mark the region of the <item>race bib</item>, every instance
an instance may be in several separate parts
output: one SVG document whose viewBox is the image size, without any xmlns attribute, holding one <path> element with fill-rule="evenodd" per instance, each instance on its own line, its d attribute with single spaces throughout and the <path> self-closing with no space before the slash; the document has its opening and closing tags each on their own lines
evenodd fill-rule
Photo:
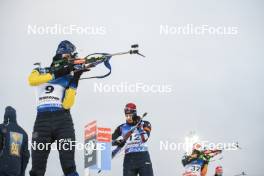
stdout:
<svg viewBox="0 0 264 176">
<path fill-rule="evenodd" d="M 185 166 L 185 171 L 183 175 L 184 176 L 201 176 L 201 166 L 196 164 L 189 164 Z"/>
<path fill-rule="evenodd" d="M 19 133 L 15 132 L 10 132 L 10 142 L 9 146 L 10 154 L 11 155 L 15 156 L 20 157 L 20 153 L 23 139 L 23 135 Z"/>
<path fill-rule="evenodd" d="M 141 136 L 137 129 L 134 132 L 127 141 L 126 144 L 127 144 L 125 148 L 126 153 L 137 152 L 147 151 L 147 145 L 146 143 L 142 143 L 141 138 Z"/>
<path fill-rule="evenodd" d="M 62 106 L 62 101 L 64 94 L 65 88 L 62 86 L 58 84 L 52 84 L 46 83 L 37 87 L 37 93 L 36 91 L 37 97 L 37 107 L 40 108 L 56 107 L 61 108 Z"/>
<path fill-rule="evenodd" d="M 139 146 L 141 142 L 140 135 L 134 132 L 128 139 L 127 142 L 127 147 L 134 147 Z"/>
</svg>

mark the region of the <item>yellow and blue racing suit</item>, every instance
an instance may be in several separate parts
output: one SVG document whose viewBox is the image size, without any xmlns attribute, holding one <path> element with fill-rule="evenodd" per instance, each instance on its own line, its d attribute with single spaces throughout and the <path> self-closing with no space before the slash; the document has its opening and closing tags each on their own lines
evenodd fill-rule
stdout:
<svg viewBox="0 0 264 176">
<path fill-rule="evenodd" d="M 36 88 L 37 116 L 34 127 L 32 138 L 32 143 L 36 145 L 40 143 L 45 144 L 50 144 L 56 141 L 58 145 L 64 145 L 65 143 L 72 144 L 73 141 L 75 141 L 75 132 L 70 112 L 70 108 L 73 106 L 75 99 L 78 82 L 80 75 L 76 77 L 68 73 L 57 78 L 54 74 L 44 72 L 43 69 L 34 69 L 30 75 L 28 79 L 30 85 Z M 44 176 L 46 170 L 46 166 L 48 157 L 50 151 L 50 147 L 44 150 L 40 150 L 37 148 L 32 148 L 32 168 L 30 172 L 30 176 Z M 76 173 L 76 167 L 74 159 L 74 155 L 75 147 L 71 145 L 71 148 L 67 149 L 60 147 L 59 152 L 60 159 L 63 171 L 65 175 L 70 175 Z"/>
</svg>

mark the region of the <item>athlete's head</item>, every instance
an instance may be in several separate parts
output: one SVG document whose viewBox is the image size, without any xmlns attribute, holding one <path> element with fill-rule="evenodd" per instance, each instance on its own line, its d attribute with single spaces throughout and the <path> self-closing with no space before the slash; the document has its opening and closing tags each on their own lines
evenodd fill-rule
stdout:
<svg viewBox="0 0 264 176">
<path fill-rule="evenodd" d="M 69 41 L 68 40 L 64 40 L 60 42 L 57 48 L 56 53 L 56 54 L 53 59 L 53 62 L 56 61 L 63 59 L 67 60 L 73 58 L 75 58 L 77 55 L 76 51 L 76 47 Z"/>
<path fill-rule="evenodd" d="M 198 143 L 194 143 L 193 146 L 193 152 L 194 150 L 201 151 L 203 150 L 202 144 Z"/>
<path fill-rule="evenodd" d="M 74 53 L 76 49 L 76 48 L 70 41 L 66 40 L 60 42 L 56 51 L 56 54 L 74 54 Z"/>
<path fill-rule="evenodd" d="M 126 107 L 125 105 L 124 111 L 126 118 L 127 123 L 132 124 L 137 116 L 137 114 L 136 105 L 133 103 L 128 103 L 127 105 L 126 103 Z"/>
<path fill-rule="evenodd" d="M 223 170 L 222 166 L 217 166 L 215 169 L 215 176 L 222 176 L 223 174 Z"/>
<path fill-rule="evenodd" d="M 202 150 L 202 145 L 199 143 L 195 143 L 193 144 L 192 155 L 193 157 L 197 157 L 201 154 Z"/>
</svg>

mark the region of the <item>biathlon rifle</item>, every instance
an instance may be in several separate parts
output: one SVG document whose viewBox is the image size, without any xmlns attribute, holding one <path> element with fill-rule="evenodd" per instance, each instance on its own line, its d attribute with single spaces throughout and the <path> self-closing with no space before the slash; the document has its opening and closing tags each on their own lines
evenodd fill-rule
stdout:
<svg viewBox="0 0 264 176">
<path fill-rule="evenodd" d="M 131 54 L 129 55 L 136 54 L 142 56 L 140 57 L 145 57 L 143 54 L 139 53 L 138 44 L 132 44 L 131 47 L 129 51 L 113 53 L 114 54 L 104 53 L 96 53 L 90 54 L 86 56 L 83 58 L 77 58 L 77 56 L 73 56 L 73 58 L 67 59 L 61 59 L 53 62 L 50 68 L 45 68 L 45 73 L 48 72 L 53 72 L 60 69 L 66 65 L 71 66 L 73 70 L 73 71 L 88 70 L 91 68 L 95 67 L 100 64 L 103 63 L 105 66 L 109 71 L 107 74 L 101 76 L 97 76 L 82 78 L 81 79 L 103 78 L 104 78 L 110 75 L 112 70 L 111 66 L 110 61 L 111 58 L 117 56 L 126 55 Z M 39 63 L 37 63 L 33 64 L 37 66 L 41 69 L 41 64 Z"/>
<path fill-rule="evenodd" d="M 230 148 L 222 148 L 220 149 L 216 149 L 212 150 L 206 149 L 203 151 L 202 152 L 202 157 L 203 157 L 209 160 L 213 158 L 217 155 L 220 154 L 225 150 L 226 150 Z M 236 148 L 241 150 L 241 148 L 238 142 L 236 142 L 235 145 L 235 147 L 238 147 Z M 222 155 L 219 159 L 212 160 L 210 161 L 222 160 L 223 158 L 223 157 Z M 230 149 L 232 149 L 231 147 Z"/>
</svg>

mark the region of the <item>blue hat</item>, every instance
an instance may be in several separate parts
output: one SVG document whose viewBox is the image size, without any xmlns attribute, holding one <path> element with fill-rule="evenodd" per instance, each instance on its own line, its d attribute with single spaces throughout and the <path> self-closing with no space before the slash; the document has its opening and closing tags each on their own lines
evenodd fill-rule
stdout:
<svg viewBox="0 0 264 176">
<path fill-rule="evenodd" d="M 63 41 L 62 40 L 58 46 L 56 53 L 57 54 L 73 54 L 71 53 L 75 52 L 76 48 L 70 41 L 66 40 Z"/>
</svg>

